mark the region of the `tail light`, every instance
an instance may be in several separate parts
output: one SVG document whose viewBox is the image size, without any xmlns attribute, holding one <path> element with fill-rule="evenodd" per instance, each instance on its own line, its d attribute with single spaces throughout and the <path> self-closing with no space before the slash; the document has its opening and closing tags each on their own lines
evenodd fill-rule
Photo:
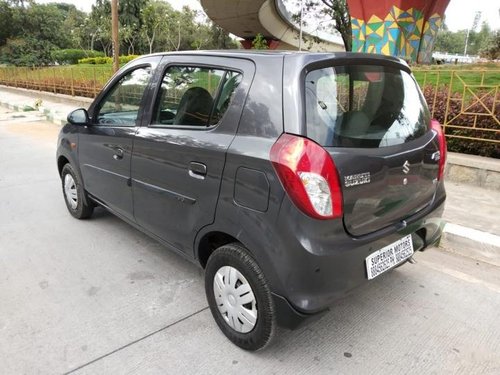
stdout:
<svg viewBox="0 0 500 375">
<path fill-rule="evenodd" d="M 271 161 L 286 192 L 297 207 L 306 214 L 317 219 L 329 219 L 342 217 L 343 212 L 342 203 L 342 194 L 338 172 L 333 160 L 326 150 L 311 140 L 298 136 L 287 134 L 283 134 L 272 147 L 270 155 Z"/>
<path fill-rule="evenodd" d="M 437 137 L 439 145 L 439 156 L 440 154 L 439 163 L 438 180 L 442 180 L 446 163 L 447 152 L 447 148 L 445 135 L 441 126 L 439 122 L 433 119 L 431 122 L 431 128 L 437 133 Z"/>
</svg>

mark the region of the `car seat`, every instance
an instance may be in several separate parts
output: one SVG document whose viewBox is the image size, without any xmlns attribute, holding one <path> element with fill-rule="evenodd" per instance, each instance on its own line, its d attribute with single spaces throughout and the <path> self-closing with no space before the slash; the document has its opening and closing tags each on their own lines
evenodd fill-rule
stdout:
<svg viewBox="0 0 500 375">
<path fill-rule="evenodd" d="M 207 126 L 213 105 L 213 98 L 207 90 L 201 87 L 191 87 L 182 95 L 173 124 L 176 125 L 184 125 Z"/>
</svg>

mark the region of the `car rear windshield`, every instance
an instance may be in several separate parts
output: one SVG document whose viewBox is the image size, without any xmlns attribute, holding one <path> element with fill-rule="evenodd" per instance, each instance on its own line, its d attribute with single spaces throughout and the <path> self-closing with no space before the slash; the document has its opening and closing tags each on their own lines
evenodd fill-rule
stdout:
<svg viewBox="0 0 500 375">
<path fill-rule="evenodd" d="M 425 100 L 415 81 L 408 72 L 391 67 L 372 65 L 352 65 L 348 66 L 336 66 L 310 71 L 306 76 L 305 88 L 307 136 L 323 146 L 367 148 L 380 148 L 405 143 L 422 136 L 428 130 L 430 115 Z"/>
</svg>

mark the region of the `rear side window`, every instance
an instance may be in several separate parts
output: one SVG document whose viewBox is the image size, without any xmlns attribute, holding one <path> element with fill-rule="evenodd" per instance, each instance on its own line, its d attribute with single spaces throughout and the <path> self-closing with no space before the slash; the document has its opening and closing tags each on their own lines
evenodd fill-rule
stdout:
<svg viewBox="0 0 500 375">
<path fill-rule="evenodd" d="M 170 66 L 166 71 L 162 80 L 161 87 L 155 108 L 154 125 L 168 125 L 177 126 L 181 125 L 206 127 L 218 123 L 227 109 L 235 91 L 241 81 L 242 75 L 236 72 L 204 67 L 180 66 Z"/>
<path fill-rule="evenodd" d="M 427 131 L 430 119 L 430 115 L 425 101 L 415 81 L 407 72 L 390 67 L 365 65 L 353 65 L 349 66 L 337 66 L 310 71 L 306 76 L 305 89 L 307 136 L 323 146 L 369 148 L 385 147 L 405 143 L 422 136 Z"/>
</svg>

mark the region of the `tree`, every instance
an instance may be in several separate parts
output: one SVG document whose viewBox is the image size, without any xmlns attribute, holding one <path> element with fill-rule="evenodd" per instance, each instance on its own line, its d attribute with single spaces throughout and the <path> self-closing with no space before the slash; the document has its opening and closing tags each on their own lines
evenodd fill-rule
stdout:
<svg viewBox="0 0 500 375">
<path fill-rule="evenodd" d="M 119 28 L 119 35 L 121 40 L 126 43 L 127 49 L 127 54 L 130 55 L 134 55 L 135 53 L 135 48 L 141 35 L 134 29 L 136 29 L 136 25 L 135 24 L 127 26 L 123 26 Z M 123 49 L 123 45 L 121 49 L 122 51 Z"/>
<path fill-rule="evenodd" d="M 347 0 L 321 0 L 321 2 L 325 8 L 322 12 L 326 15 L 330 16 L 334 22 L 334 27 L 340 34 L 343 40 L 346 51 L 352 51 L 352 32 L 351 21 L 348 7 Z M 310 4 L 315 3 L 319 3 L 316 1 L 311 1 Z"/>
<path fill-rule="evenodd" d="M 81 14 L 73 5 L 63 4 L 39 4 L 29 1 L 1 1 L 0 6 L 2 14 L 0 25 L 5 21 L 4 14 L 8 14 L 7 27 L 1 27 L 0 48 L 3 62 L 21 65 L 42 65 L 52 63 L 51 55 L 54 50 L 73 46 L 71 20 Z"/>
<path fill-rule="evenodd" d="M 112 53 L 111 30 L 111 0 L 96 0 L 89 15 L 78 10 L 75 6 L 63 3 L 38 4 L 33 0 L 0 0 L 0 63 L 23 65 L 36 65 L 51 64 L 58 60 L 68 62 L 60 56 L 66 56 L 69 52 L 56 53 L 60 50 L 83 50 L 83 54 L 92 54 L 94 49 L 103 52 L 108 56 Z M 120 53 L 138 54 L 175 50 L 236 48 L 236 44 L 226 32 L 187 6 L 178 12 L 165 0 L 120 0 L 120 12 L 119 16 L 121 39 Z M 76 55 L 81 55 L 82 51 L 75 51 Z"/>
<path fill-rule="evenodd" d="M 168 35 L 173 50 L 189 50 L 195 48 L 196 50 L 196 45 L 194 36 L 196 32 L 197 24 L 195 20 L 197 15 L 196 11 L 184 6 L 180 12 L 174 13 L 171 19 L 172 27 L 169 32 Z"/>
<path fill-rule="evenodd" d="M 473 45 L 471 49 L 471 54 L 476 55 L 480 54 L 480 51 L 484 50 L 488 45 L 490 39 L 494 34 L 487 22 L 483 22 L 480 31 L 474 34 L 474 38 L 472 41 Z"/>
<path fill-rule="evenodd" d="M 150 54 L 155 51 L 154 45 L 158 43 L 158 37 L 167 29 L 166 20 L 170 19 L 171 15 L 174 11 L 171 5 L 163 1 L 153 0 L 148 3 L 142 10 L 142 19 L 141 34 L 146 41 Z"/>
<path fill-rule="evenodd" d="M 135 54 L 136 47 L 140 48 L 141 44 L 141 33 L 140 33 L 143 21 L 141 11 L 147 4 L 150 0 L 119 0 L 119 10 L 118 8 L 120 31 L 120 38 L 125 42 L 128 54 Z M 122 50 L 124 49 L 122 45 Z"/>
<path fill-rule="evenodd" d="M 0 18 L 0 47 L 6 44 L 8 38 L 14 34 L 11 29 L 13 25 L 13 11 L 10 5 L 7 1 L 0 1 L 0 14 L 2 15 Z"/>
<path fill-rule="evenodd" d="M 462 54 L 464 50 L 466 34 L 466 30 L 462 30 L 457 32 L 453 32 L 445 29 L 439 31 L 437 35 L 435 44 L 433 49 L 436 51 L 454 54 Z"/>
<path fill-rule="evenodd" d="M 63 28 L 68 35 L 69 48 L 73 48 L 78 47 L 82 48 L 82 39 L 80 30 L 83 26 L 87 17 L 86 13 L 79 10 L 73 5 L 65 4 L 56 4 L 57 7 L 62 10 L 64 9 L 65 19 L 63 24 Z"/>
<path fill-rule="evenodd" d="M 91 49 L 102 50 L 106 56 L 110 56 L 112 52 L 111 25 L 111 2 L 108 0 L 96 0 L 96 4 L 92 6 L 91 12 L 86 22 L 91 32 L 90 36 L 91 40 Z M 93 44 L 97 41 L 100 45 L 100 46 Z"/>
<path fill-rule="evenodd" d="M 211 22 L 209 34 L 211 37 L 210 45 L 206 48 L 213 49 L 234 49 L 238 48 L 238 45 L 223 28 Z"/>
<path fill-rule="evenodd" d="M 454 54 L 463 54 L 466 40 L 467 30 L 460 30 L 456 32 L 450 31 L 445 24 L 442 29 L 438 32 L 434 49 L 436 51 Z M 476 32 L 472 30 L 469 33 L 469 37 L 467 53 L 470 55 L 487 54 L 488 47 L 492 45 L 495 34 L 486 22 L 484 22 L 481 27 L 480 31 Z"/>
<path fill-rule="evenodd" d="M 318 27 L 325 21 L 330 22 L 333 29 L 328 30 L 328 26 L 325 31 L 331 32 L 335 30 L 339 33 L 343 40 L 346 51 L 352 51 L 352 32 L 351 21 L 348 7 L 347 0 L 306 0 L 304 4 L 305 24 L 309 24 L 311 26 L 315 25 Z M 296 8 L 300 6 L 301 1 L 297 0 L 287 0 L 293 3 Z M 300 13 L 293 14 L 293 18 L 296 22 L 300 20 Z"/>
<path fill-rule="evenodd" d="M 54 45 L 48 41 L 36 39 L 32 37 L 24 37 L 22 38 L 14 38 L 8 39 L 6 44 L 1 49 L 2 62 L 12 64 L 18 66 L 34 66 L 47 65 L 52 62 L 52 51 L 56 49 Z"/>
<path fill-rule="evenodd" d="M 497 30 L 493 33 L 492 33 L 485 44 L 485 46 L 481 49 L 480 54 L 483 57 L 491 60 L 495 60 L 500 58 L 500 30 Z"/>
</svg>

